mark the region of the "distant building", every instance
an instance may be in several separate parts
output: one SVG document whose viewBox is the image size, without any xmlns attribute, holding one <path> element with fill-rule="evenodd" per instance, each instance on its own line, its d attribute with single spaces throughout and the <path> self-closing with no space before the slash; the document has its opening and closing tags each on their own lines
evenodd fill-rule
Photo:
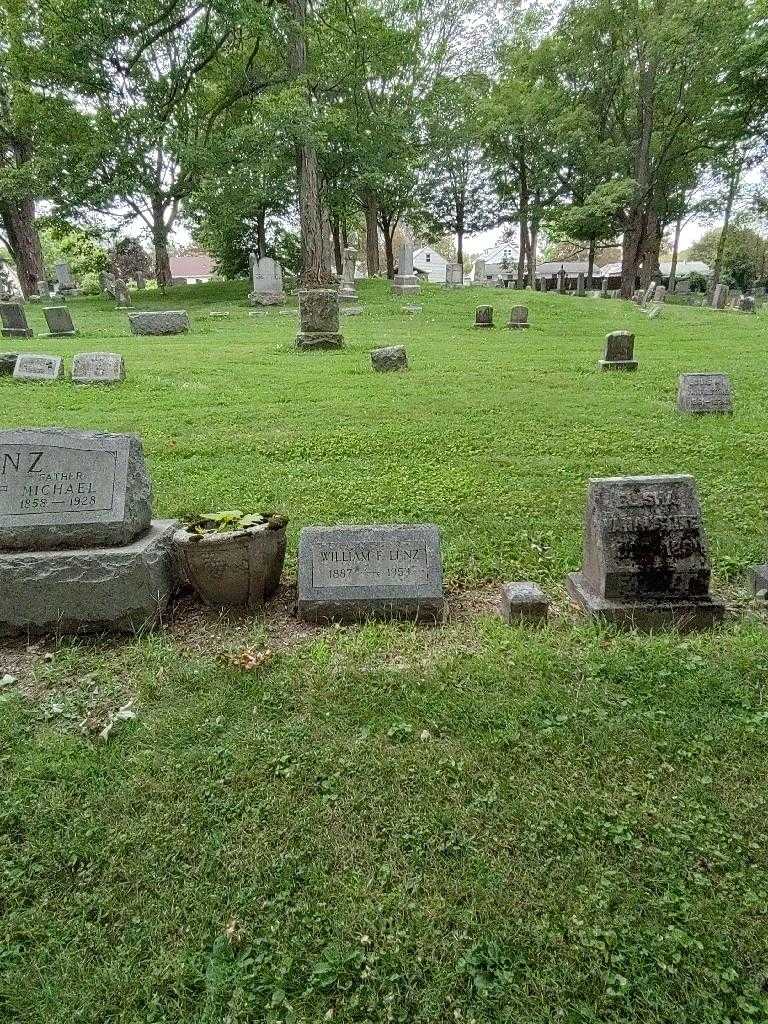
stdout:
<svg viewBox="0 0 768 1024">
<path fill-rule="evenodd" d="M 199 253 L 191 255 L 170 256 L 170 263 L 171 275 L 174 284 L 200 284 L 219 279 L 215 271 L 213 261 L 209 255 L 204 253 Z"/>
<path fill-rule="evenodd" d="M 424 246 L 414 250 L 413 257 L 414 270 L 418 273 L 427 277 L 430 282 L 439 283 L 445 283 L 447 262 L 444 256 L 435 249 L 428 246 Z"/>
<path fill-rule="evenodd" d="M 476 283 L 482 283 L 486 282 L 495 283 L 502 274 L 511 273 L 516 270 L 518 251 L 515 246 L 507 242 L 499 245 L 478 256 L 470 272 L 471 279 Z"/>
</svg>

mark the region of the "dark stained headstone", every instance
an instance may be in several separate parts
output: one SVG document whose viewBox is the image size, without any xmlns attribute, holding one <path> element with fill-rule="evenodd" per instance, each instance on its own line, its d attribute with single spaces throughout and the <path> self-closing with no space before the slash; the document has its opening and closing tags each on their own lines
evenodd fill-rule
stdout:
<svg viewBox="0 0 768 1024">
<path fill-rule="evenodd" d="M 312 527 L 301 530 L 299 549 L 298 613 L 300 618 L 310 622 L 358 621 L 370 618 L 405 618 L 432 621 L 441 621 L 444 611 L 444 599 L 440 535 L 437 527 L 430 525 L 374 525 L 366 526 Z"/>
<path fill-rule="evenodd" d="M 488 305 L 485 305 L 476 307 L 474 327 L 479 328 L 491 328 L 494 326 L 493 321 L 493 307 Z"/>
<path fill-rule="evenodd" d="M 529 311 L 527 306 L 521 305 L 512 307 L 510 314 L 510 318 L 506 326 L 510 329 L 527 329 L 529 326 Z"/>
<path fill-rule="evenodd" d="M 674 626 L 685 629 L 708 627 L 722 620 L 725 607 L 709 595 L 711 567 L 694 478 L 682 475 L 676 476 L 603 478 L 590 480 L 586 511 L 582 570 L 567 577 L 569 594 L 588 615 L 628 627 L 650 628 Z"/>
<path fill-rule="evenodd" d="M 70 311 L 66 306 L 57 306 L 55 307 L 44 307 L 43 311 L 49 330 L 49 337 L 56 337 L 75 336 L 77 332 L 74 325 Z"/>
<path fill-rule="evenodd" d="M 0 319 L 2 322 L 2 337 L 32 337 L 33 333 L 28 324 L 23 306 L 18 303 L 0 303 Z"/>
<path fill-rule="evenodd" d="M 606 337 L 603 359 L 598 362 L 599 369 L 606 370 L 633 371 L 637 369 L 638 364 L 634 357 L 634 345 L 635 337 L 633 333 L 625 331 L 610 332 Z"/>
<path fill-rule="evenodd" d="M 380 372 L 404 370 L 408 369 L 408 364 L 406 350 L 404 346 L 389 346 L 371 351 L 371 357 L 373 369 Z"/>
</svg>

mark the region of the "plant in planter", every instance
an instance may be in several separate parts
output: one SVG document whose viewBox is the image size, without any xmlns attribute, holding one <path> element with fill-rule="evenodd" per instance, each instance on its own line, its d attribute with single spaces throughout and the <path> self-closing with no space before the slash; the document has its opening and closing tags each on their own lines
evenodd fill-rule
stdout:
<svg viewBox="0 0 768 1024">
<path fill-rule="evenodd" d="M 213 606 L 236 606 L 259 607 L 277 590 L 286 552 L 286 518 L 272 513 L 245 514 L 237 510 L 190 517 L 173 537 L 183 575 L 206 604 Z"/>
</svg>

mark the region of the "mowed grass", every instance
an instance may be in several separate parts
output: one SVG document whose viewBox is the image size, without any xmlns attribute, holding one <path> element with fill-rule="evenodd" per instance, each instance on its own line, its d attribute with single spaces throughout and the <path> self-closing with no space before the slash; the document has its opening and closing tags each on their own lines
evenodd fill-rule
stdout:
<svg viewBox="0 0 768 1024">
<path fill-rule="evenodd" d="M 486 592 L 506 579 L 538 579 L 555 596 L 559 611 L 545 630 L 508 629 L 490 614 L 460 615 L 439 629 L 393 624 L 276 633 L 272 616 L 232 628 L 210 613 L 201 643 L 166 631 L 124 642 L 48 642 L 31 653 L 0 649 L 19 678 L 0 691 L 0 1019 L 16 1022 L 184 1022 L 228 1024 L 259 1022 L 515 1022 L 751 1022 L 768 1020 L 767 622 L 746 597 L 743 570 L 768 556 L 766 426 L 768 319 L 671 306 L 651 322 L 629 303 L 480 290 L 424 289 L 422 314 L 407 316 L 383 283 L 363 283 L 363 315 L 341 319 L 347 347 L 339 353 L 299 354 L 293 348 L 296 320 L 275 311 L 249 318 L 244 284 L 180 288 L 136 302 L 190 310 L 193 330 L 184 338 L 132 339 L 125 314 L 99 299 L 70 303 L 82 335 L 73 342 L 35 337 L 23 349 L 70 356 L 80 350 L 115 350 L 126 357 L 128 380 L 117 389 L 21 384 L 0 377 L 1 425 L 62 425 L 142 434 L 161 517 L 191 510 L 274 507 L 292 518 L 287 578 L 294 578 L 297 530 L 307 523 L 427 521 L 442 527 L 447 583 Z M 583 504 L 589 476 L 675 472 L 696 476 L 712 548 L 716 589 L 724 590 L 735 613 L 721 630 L 695 636 L 623 634 L 578 623 L 565 611 L 563 576 L 579 566 Z M 735 417 L 678 417 L 674 407 L 678 373 L 704 370 L 728 372 L 735 391 Z M 637 374 L 600 374 L 595 367 L 607 330 L 636 331 Z M 103 744 L 77 725 L 133 698 L 137 718 L 119 723 Z M 411 367 L 407 374 L 373 374 L 370 348 L 405 343 Z M 275 652 L 250 672 L 220 656 L 245 646 Z M 532 309 L 529 332 L 503 331 L 508 308 L 521 300 Z M 484 301 L 496 306 L 497 330 L 472 330 L 473 307 Z"/>
</svg>

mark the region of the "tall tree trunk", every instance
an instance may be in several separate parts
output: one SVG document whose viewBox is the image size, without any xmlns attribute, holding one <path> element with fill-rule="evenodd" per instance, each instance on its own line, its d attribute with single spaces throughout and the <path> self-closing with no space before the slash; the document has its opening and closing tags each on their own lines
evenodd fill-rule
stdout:
<svg viewBox="0 0 768 1024">
<path fill-rule="evenodd" d="M 530 236 L 528 258 L 528 283 L 533 291 L 535 290 L 536 284 L 537 254 L 538 238 L 538 223 L 535 216 L 530 223 Z"/>
<path fill-rule="evenodd" d="M 152 233 L 155 258 L 155 276 L 158 286 L 163 288 L 172 284 L 172 279 L 168 246 L 168 228 L 165 218 L 166 205 L 163 199 L 159 197 L 152 197 Z"/>
<path fill-rule="evenodd" d="M 596 250 L 596 239 L 594 238 L 589 239 L 587 277 L 586 286 L 589 291 L 593 288 L 593 281 Z"/>
<path fill-rule="evenodd" d="M 527 177 L 527 170 L 525 155 L 522 151 L 519 156 L 519 252 L 517 270 L 517 287 L 522 288 L 525 275 L 525 264 L 527 252 L 529 245 L 529 212 L 528 208 L 529 202 L 529 195 Z"/>
<path fill-rule="evenodd" d="M 37 281 L 45 278 L 42 251 L 35 218 L 35 203 L 31 198 L 15 203 L 3 201 L 0 205 L 0 213 L 8 242 L 16 267 L 22 292 L 25 298 L 37 293 Z"/>
<path fill-rule="evenodd" d="M 644 219 L 642 263 L 641 286 L 646 289 L 655 276 L 658 268 L 661 239 L 658 219 L 653 202 L 653 197 L 650 197 L 649 206 Z"/>
<path fill-rule="evenodd" d="M 380 211 L 378 226 L 380 227 L 384 238 L 386 269 L 387 278 L 391 280 L 395 277 L 394 247 L 393 246 L 395 230 L 399 221 L 399 217 L 387 215 Z"/>
<path fill-rule="evenodd" d="M 677 218 L 675 224 L 675 230 L 672 251 L 672 256 L 668 286 L 668 292 L 674 293 L 676 285 L 677 267 L 678 263 L 679 245 L 684 214 L 682 211 Z"/>
<path fill-rule="evenodd" d="M 263 206 L 257 210 L 256 221 L 257 244 L 258 256 L 260 259 L 266 257 L 266 210 Z"/>
<path fill-rule="evenodd" d="M 627 222 L 623 243 L 623 252 L 621 293 L 624 298 L 630 298 L 635 289 L 640 263 L 645 250 L 646 215 L 651 206 L 651 142 L 653 122 L 655 82 L 656 76 L 655 67 L 645 64 L 640 71 L 637 105 L 639 131 L 634 163 L 634 177 L 638 184 L 638 195 L 628 213 Z M 651 278 L 645 267 L 642 276 Z"/>
<path fill-rule="evenodd" d="M 376 196 L 371 192 L 365 192 L 364 197 L 364 207 L 366 226 L 366 248 L 367 270 L 369 277 L 377 277 L 380 273 L 380 264 L 378 234 L 378 207 Z"/>
<path fill-rule="evenodd" d="M 349 246 L 349 241 L 347 224 L 346 219 L 341 219 L 340 223 L 340 227 L 342 246 L 344 250 Z"/>
<path fill-rule="evenodd" d="M 713 293 L 715 288 L 720 282 L 725 250 L 733 207 L 739 184 L 742 167 L 742 163 L 738 162 L 733 167 L 729 176 L 729 185 L 725 208 L 723 225 L 718 242 L 712 278 L 710 284 L 710 289 Z"/>
<path fill-rule="evenodd" d="M 331 219 L 331 226 L 336 272 L 340 277 L 343 272 L 342 240 L 341 235 L 340 220 L 338 216 L 334 215 Z"/>
<path fill-rule="evenodd" d="M 456 220 L 457 262 L 463 265 L 464 251 L 465 219 L 466 221 L 465 204 L 465 196 L 459 196 L 456 201 L 455 208 Z"/>
</svg>

